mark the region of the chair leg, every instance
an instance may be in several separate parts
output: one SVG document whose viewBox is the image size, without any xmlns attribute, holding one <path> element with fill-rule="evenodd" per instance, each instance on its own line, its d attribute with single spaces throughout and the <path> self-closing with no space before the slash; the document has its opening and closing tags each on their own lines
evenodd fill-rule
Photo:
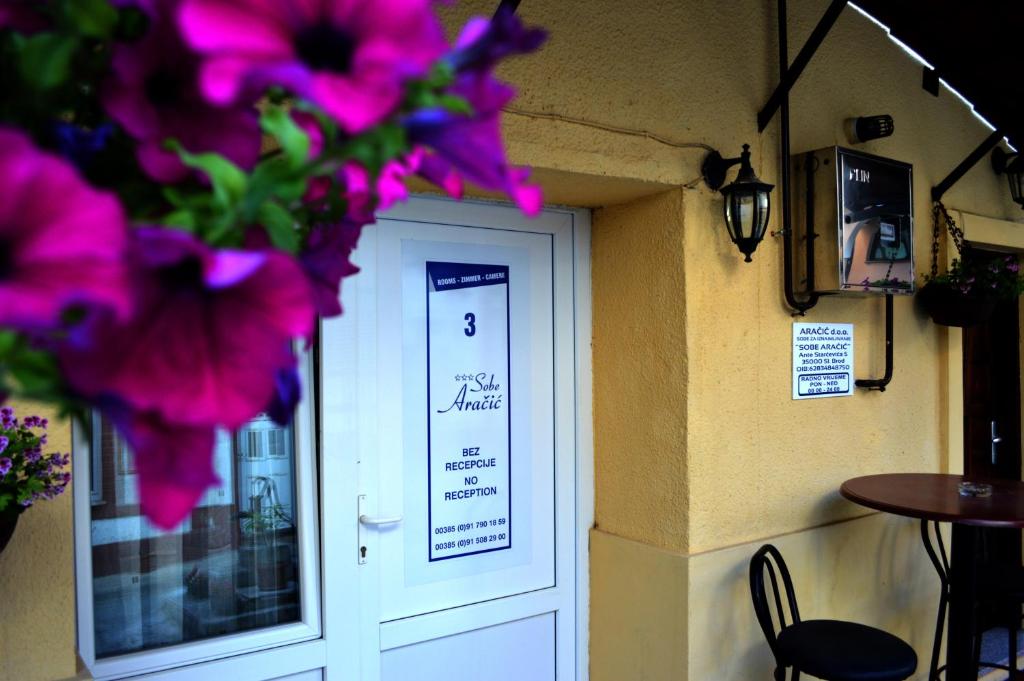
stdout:
<svg viewBox="0 0 1024 681">
<path fill-rule="evenodd" d="M 979 673 L 981 665 L 980 656 L 981 649 L 984 632 L 981 628 L 980 621 L 977 621 L 973 644 L 973 666 L 976 672 Z"/>
<path fill-rule="evenodd" d="M 939 659 L 943 636 L 948 598 L 944 588 L 940 595 L 939 604 L 932 650 L 931 662 L 928 679 L 930 681 L 939 681 Z"/>
<path fill-rule="evenodd" d="M 1018 631 L 1013 622 L 1008 626 L 1009 638 L 1009 652 L 1008 665 L 1010 668 L 1009 681 L 1018 681 L 1020 676 L 1017 664 L 1018 652 L 1017 637 Z"/>
<path fill-rule="evenodd" d="M 775 668 L 774 673 L 774 677 L 775 681 L 786 681 L 786 672 L 784 667 L 779 666 Z"/>
</svg>

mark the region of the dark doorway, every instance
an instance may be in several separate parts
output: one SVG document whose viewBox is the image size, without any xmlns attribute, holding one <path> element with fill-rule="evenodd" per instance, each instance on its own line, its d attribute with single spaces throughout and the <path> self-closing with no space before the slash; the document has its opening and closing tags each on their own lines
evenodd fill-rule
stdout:
<svg viewBox="0 0 1024 681">
<path fill-rule="evenodd" d="M 1021 480 L 1021 427 L 1019 317 L 1018 300 L 1000 303 L 988 323 L 964 329 L 963 339 L 964 419 L 964 472 L 970 477 Z M 1020 567 L 1022 552 L 1021 531 L 1008 529 L 985 530 L 982 542 L 984 563 Z M 1013 615 L 1012 610 L 999 612 L 999 607 L 983 614 L 986 626 L 1001 626 Z M 1006 257 L 1002 254 L 973 251 L 975 255 L 983 257 Z"/>
</svg>

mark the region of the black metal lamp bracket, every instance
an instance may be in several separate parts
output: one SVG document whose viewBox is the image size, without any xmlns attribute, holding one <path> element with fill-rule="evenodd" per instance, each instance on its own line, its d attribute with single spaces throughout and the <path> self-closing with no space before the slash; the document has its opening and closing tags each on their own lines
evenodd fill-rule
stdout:
<svg viewBox="0 0 1024 681">
<path fill-rule="evenodd" d="M 762 133 L 775 114 L 813 56 L 822 43 L 844 8 L 848 4 L 848 0 L 833 0 L 823 16 L 790 66 L 785 66 L 788 59 L 788 54 L 783 57 L 780 82 L 776 87 L 765 106 L 758 113 L 758 130 Z M 780 18 L 780 29 L 785 13 L 785 3 L 779 6 Z"/>
<path fill-rule="evenodd" d="M 877 390 L 881 392 L 885 391 L 893 376 L 893 328 L 894 324 L 893 317 L 893 294 L 886 294 L 885 309 L 885 317 L 886 335 L 885 340 L 886 366 L 884 376 L 879 379 L 858 379 L 854 382 L 857 387 L 869 390 Z"/>
<path fill-rule="evenodd" d="M 969 171 L 975 164 L 997 145 L 1004 135 L 998 128 L 987 138 L 958 165 L 937 185 L 931 191 L 933 201 L 939 201 L 945 193 Z"/>
<path fill-rule="evenodd" d="M 497 9 L 494 15 L 497 15 L 501 12 L 507 10 L 515 13 L 518 8 L 520 4 L 521 0 L 501 0 Z"/>
</svg>

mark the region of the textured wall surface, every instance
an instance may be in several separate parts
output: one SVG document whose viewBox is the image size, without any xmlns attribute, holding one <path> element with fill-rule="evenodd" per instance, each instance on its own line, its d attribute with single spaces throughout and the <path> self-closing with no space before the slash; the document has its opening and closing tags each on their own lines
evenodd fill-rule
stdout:
<svg viewBox="0 0 1024 681">
<path fill-rule="evenodd" d="M 45 681 L 70 677 L 76 673 L 74 577 L 71 490 L 54 500 L 40 502 L 23 513 L 11 542 L 0 556 L 0 679 L 14 681 Z M 14 403 L 18 416 L 35 414 L 51 418 L 47 451 L 71 451 L 71 432 L 68 422 L 53 422 L 53 414 L 28 404 Z"/>
</svg>

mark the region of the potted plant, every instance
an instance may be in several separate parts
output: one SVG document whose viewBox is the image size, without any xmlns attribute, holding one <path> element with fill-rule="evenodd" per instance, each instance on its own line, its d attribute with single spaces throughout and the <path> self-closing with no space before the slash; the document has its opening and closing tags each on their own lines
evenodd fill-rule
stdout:
<svg viewBox="0 0 1024 681">
<path fill-rule="evenodd" d="M 940 202 L 935 202 L 931 274 L 924 277 L 925 284 L 917 291 L 917 300 L 936 324 L 957 327 L 970 327 L 988 320 L 999 301 L 1016 299 L 1024 290 L 1024 281 L 1017 256 L 1012 254 L 990 256 L 976 252 L 964 241 L 963 233 Z M 938 237 L 944 222 L 959 253 L 945 273 L 938 273 L 937 260 L 939 248 Z"/>
<path fill-rule="evenodd" d="M 21 513 L 40 499 L 51 499 L 62 493 L 70 480 L 70 473 L 60 470 L 70 462 L 68 454 L 53 453 L 43 454 L 47 436 L 45 432 L 48 424 L 47 419 L 36 416 L 25 417 L 20 423 L 12 407 L 0 407 L 0 553 L 4 550 L 12 536 Z"/>
<path fill-rule="evenodd" d="M 287 588 L 292 578 L 292 559 L 291 542 L 278 536 L 294 527 L 282 504 L 274 503 L 265 506 L 256 503 L 252 510 L 241 514 L 241 527 L 247 539 L 253 559 L 251 563 L 254 569 L 256 587 L 261 591 L 277 591 Z"/>
<path fill-rule="evenodd" d="M 969 254 L 953 261 L 947 273 L 925 277 L 925 285 L 917 294 L 917 298 L 936 324 L 957 327 L 970 327 L 984 322 L 989 318 L 999 301 L 1017 298 L 1024 288 L 1017 257 L 1012 255 L 1000 256 L 988 260 Z"/>
</svg>

